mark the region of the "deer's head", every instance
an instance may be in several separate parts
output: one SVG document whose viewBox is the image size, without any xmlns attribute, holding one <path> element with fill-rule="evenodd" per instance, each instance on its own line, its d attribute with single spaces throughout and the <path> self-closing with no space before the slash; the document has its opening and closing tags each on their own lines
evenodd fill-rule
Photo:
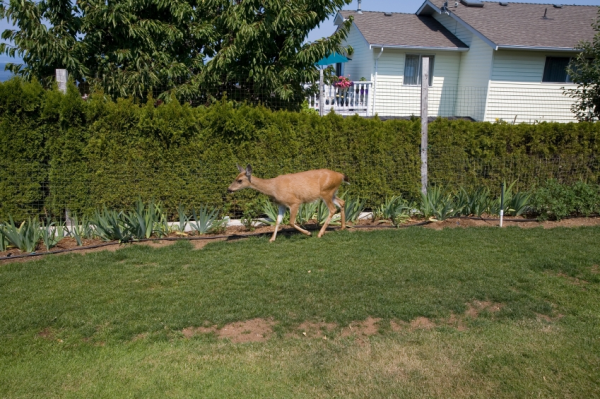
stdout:
<svg viewBox="0 0 600 399">
<path fill-rule="evenodd" d="M 233 182 L 228 188 L 227 192 L 233 192 L 249 187 L 251 183 L 252 166 L 249 163 L 245 169 L 237 165 L 237 167 L 240 173 Z"/>
</svg>

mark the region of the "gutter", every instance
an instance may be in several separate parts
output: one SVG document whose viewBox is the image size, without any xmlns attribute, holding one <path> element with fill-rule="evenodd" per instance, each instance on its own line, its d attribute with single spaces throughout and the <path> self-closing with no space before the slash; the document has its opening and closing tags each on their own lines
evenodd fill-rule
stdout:
<svg viewBox="0 0 600 399">
<path fill-rule="evenodd" d="M 469 47 L 437 47 L 425 46 L 403 45 L 398 45 L 376 44 L 370 44 L 371 49 L 374 47 L 380 48 L 397 49 L 418 50 L 441 51 L 450 51 L 465 52 L 469 51 Z"/>
<path fill-rule="evenodd" d="M 500 45 L 495 49 L 506 50 L 524 50 L 535 51 L 558 52 L 581 52 L 581 50 L 573 48 L 563 47 L 551 47 L 531 46 L 509 45 Z"/>
</svg>

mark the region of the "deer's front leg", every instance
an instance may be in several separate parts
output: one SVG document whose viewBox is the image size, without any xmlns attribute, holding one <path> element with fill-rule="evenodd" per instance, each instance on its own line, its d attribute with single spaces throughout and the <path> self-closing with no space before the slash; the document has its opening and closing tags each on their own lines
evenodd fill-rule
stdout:
<svg viewBox="0 0 600 399">
<path fill-rule="evenodd" d="M 270 241 L 270 242 L 274 242 L 276 238 L 278 230 L 278 228 L 282 221 L 285 213 L 285 207 L 281 205 L 279 205 L 278 212 L 278 214 L 276 222 L 275 230 Z"/>
</svg>

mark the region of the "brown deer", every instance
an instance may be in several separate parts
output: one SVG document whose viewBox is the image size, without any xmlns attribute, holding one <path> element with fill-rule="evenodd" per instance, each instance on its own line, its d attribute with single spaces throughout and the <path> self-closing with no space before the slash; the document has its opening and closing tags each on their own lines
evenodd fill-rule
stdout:
<svg viewBox="0 0 600 399">
<path fill-rule="evenodd" d="M 301 204 L 313 202 L 322 199 L 326 204 L 329 210 L 329 214 L 317 237 L 322 237 L 326 230 L 331 219 L 336 211 L 336 205 L 340 208 L 341 218 L 341 228 L 345 229 L 345 222 L 344 201 L 336 196 L 338 190 L 342 182 L 348 182 L 347 176 L 337 172 L 325 169 L 314 170 L 291 174 L 281 175 L 271 179 L 261 179 L 252 175 L 252 168 L 250 164 L 244 169 L 238 165 L 239 174 L 234 181 L 228 188 L 228 192 L 234 192 L 248 187 L 256 190 L 270 197 L 279 207 L 275 230 L 269 242 L 275 241 L 279 226 L 283 218 L 286 207 L 290 209 L 290 225 L 305 235 L 311 236 L 310 232 L 295 224 L 298 210 Z"/>
</svg>

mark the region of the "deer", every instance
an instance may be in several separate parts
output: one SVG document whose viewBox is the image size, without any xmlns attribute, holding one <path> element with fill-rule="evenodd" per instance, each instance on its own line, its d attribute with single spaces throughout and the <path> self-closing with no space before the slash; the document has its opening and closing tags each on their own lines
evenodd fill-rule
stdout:
<svg viewBox="0 0 600 399">
<path fill-rule="evenodd" d="M 337 192 L 343 182 L 349 183 L 345 174 L 326 169 L 311 170 L 297 173 L 280 175 L 271 179 L 262 179 L 252 175 L 252 168 L 249 163 L 245 169 L 237 165 L 239 174 L 228 188 L 227 192 L 232 193 L 245 188 L 250 188 L 258 191 L 266 195 L 279 206 L 275 229 L 269 242 L 274 242 L 277 236 L 278 229 L 283 219 L 287 207 L 290 211 L 290 225 L 303 234 L 311 236 L 310 232 L 296 225 L 296 216 L 301 204 L 313 202 L 322 199 L 329 209 L 329 213 L 318 235 L 319 239 L 323 236 L 332 218 L 336 212 L 336 206 L 340 208 L 342 230 L 346 228 L 344 207 L 345 201 L 337 197 Z"/>
</svg>

